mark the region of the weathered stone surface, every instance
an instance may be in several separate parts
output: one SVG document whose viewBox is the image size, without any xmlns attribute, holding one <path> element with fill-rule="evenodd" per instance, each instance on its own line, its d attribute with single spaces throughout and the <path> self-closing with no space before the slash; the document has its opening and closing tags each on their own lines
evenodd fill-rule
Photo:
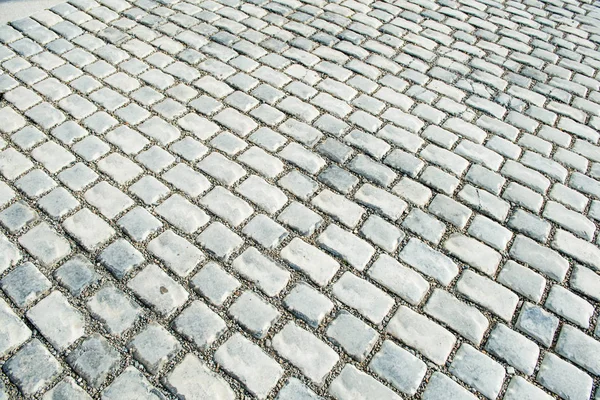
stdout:
<svg viewBox="0 0 600 400">
<path fill-rule="evenodd" d="M 284 1 L 70 0 L 0 26 L 0 187 L 0 364 L 8 365 L 35 336 L 66 371 L 55 377 L 44 369 L 0 376 L 0 398 L 206 398 L 341 399 L 417 397 L 428 399 L 597 397 L 600 272 L 600 38 L 598 5 L 588 0 L 492 2 L 483 0 L 427 2 L 288 0 Z M 502 381 L 499 362 L 511 377 Z"/>
</svg>

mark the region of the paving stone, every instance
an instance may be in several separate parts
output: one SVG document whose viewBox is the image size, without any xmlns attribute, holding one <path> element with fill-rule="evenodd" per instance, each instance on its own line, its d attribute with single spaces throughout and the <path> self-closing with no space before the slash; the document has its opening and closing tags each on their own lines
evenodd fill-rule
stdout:
<svg viewBox="0 0 600 400">
<path fill-rule="evenodd" d="M 492 399 L 497 398 L 502 386 L 505 374 L 504 368 L 489 357 L 481 353 L 471 346 L 467 344 L 462 344 L 454 357 L 449 369 L 451 373 L 463 381 L 476 389 L 485 396 Z"/>
<path fill-rule="evenodd" d="M 299 282 L 284 299 L 284 304 L 287 309 L 300 318 L 304 320 L 310 325 L 315 328 L 319 326 L 321 322 L 333 308 L 333 304 L 328 297 L 319 292 L 304 282 Z"/>
<path fill-rule="evenodd" d="M 201 199 L 200 203 L 208 208 L 212 212 L 227 221 L 235 227 L 239 225 L 251 215 L 253 211 L 252 207 L 247 203 L 234 195 L 223 187 L 217 186 Z"/>
<path fill-rule="evenodd" d="M 340 228 L 334 224 L 330 224 L 327 228 L 317 239 L 319 246 L 325 249 L 334 255 L 339 257 L 361 272 L 366 266 L 375 252 L 375 249 L 367 243 L 351 233 Z"/>
<path fill-rule="evenodd" d="M 401 264 L 388 255 L 382 254 L 378 258 L 372 265 L 368 271 L 369 277 L 399 296 L 405 301 L 411 304 L 416 305 L 420 303 L 428 291 L 430 286 L 428 282 L 420 275 L 411 269 Z"/>
<path fill-rule="evenodd" d="M 291 400 L 295 399 L 310 400 L 317 400 L 322 398 L 317 395 L 303 383 L 299 379 L 291 377 L 293 378 L 289 378 L 288 382 L 279 392 L 275 400 Z"/>
<path fill-rule="evenodd" d="M 495 273 L 501 259 L 501 255 L 489 247 L 475 240 L 460 234 L 452 234 L 444 243 L 444 248 L 449 252 L 461 260 L 482 272 L 488 275 L 492 275 Z"/>
<path fill-rule="evenodd" d="M 143 396 L 146 398 L 153 400 L 159 400 L 164 396 L 153 386 L 150 383 L 139 370 L 132 366 L 128 366 L 102 393 L 102 397 L 108 400 L 115 400 L 121 398 L 121 396 Z"/>
<path fill-rule="evenodd" d="M 216 351 L 214 357 L 216 362 L 241 383 L 250 393 L 258 398 L 266 398 L 269 393 L 275 386 L 283 374 L 283 370 L 280 365 L 255 344 L 250 341 L 238 333 L 230 338 Z"/>
<path fill-rule="evenodd" d="M 196 241 L 200 244 L 211 254 L 222 260 L 226 261 L 228 258 L 242 246 L 243 240 L 224 225 L 219 222 L 213 222 L 197 237 Z M 179 250 L 179 259 L 184 251 Z M 183 264 L 180 259 L 176 264 Z M 199 260 L 195 261 L 201 261 L 198 256 L 195 257 Z M 171 247 L 176 247 L 171 244 Z"/>
<path fill-rule="evenodd" d="M 550 400 L 552 397 L 540 389 L 519 376 L 514 376 L 511 380 L 507 388 L 504 398 L 512 400 L 515 399 L 531 399 Z"/>
<path fill-rule="evenodd" d="M 278 295 L 286 286 L 292 275 L 280 265 L 261 253 L 255 247 L 249 247 L 239 256 L 232 262 L 232 267 L 245 278 L 256 283 L 259 289 L 267 295 L 271 297 Z M 294 260 L 294 254 L 290 255 Z"/>
<path fill-rule="evenodd" d="M 334 398 L 342 400 L 357 399 L 366 399 L 374 397 L 378 398 L 395 399 L 400 399 L 400 396 L 396 395 L 393 391 L 382 384 L 372 377 L 350 365 L 346 365 L 340 374 L 331 384 L 329 388 L 329 392 Z"/>
<path fill-rule="evenodd" d="M 89 251 L 93 251 L 103 244 L 110 240 L 115 233 L 114 229 L 98 216 L 92 213 L 89 209 L 85 208 L 68 218 L 63 223 L 64 229 L 78 241 L 85 248 Z"/>
<path fill-rule="evenodd" d="M 138 242 L 143 242 L 151 235 L 163 226 L 162 222 L 148 212 L 145 208 L 139 207 L 135 207 L 130 211 L 123 215 L 117 222 L 117 223 L 130 238 Z"/>
<path fill-rule="evenodd" d="M 425 363 L 407 351 L 393 343 L 392 341 L 386 340 L 382 345 L 369 364 L 369 368 L 373 370 L 377 375 L 400 391 L 408 395 L 412 395 L 416 393 L 427 370 Z"/>
<path fill-rule="evenodd" d="M 519 301 L 518 296 L 505 288 L 489 279 L 469 270 L 465 270 L 456 285 L 457 290 L 468 299 L 490 311 L 506 321 L 511 320 Z"/>
<path fill-rule="evenodd" d="M 31 337 L 31 331 L 19 317 L 15 314 L 6 301 L 2 299 L 0 302 L 0 321 L 3 321 L 0 325 L 0 333 L 3 333 L 0 337 L 0 355 L 4 357 L 19 347 Z"/>
<path fill-rule="evenodd" d="M 58 291 L 54 291 L 47 296 L 28 311 L 26 315 L 31 322 L 54 347 L 60 351 L 64 350 L 84 335 L 85 321 L 83 315 L 74 307 L 69 303 L 64 295 Z"/>
<path fill-rule="evenodd" d="M 260 339 L 264 338 L 273 324 L 279 319 L 280 315 L 279 311 L 270 304 L 266 302 L 257 295 L 250 291 L 246 291 L 229 307 L 229 313 L 237 322 L 254 336 Z"/>
<path fill-rule="evenodd" d="M 424 308 L 424 312 L 446 324 L 452 329 L 473 343 L 479 345 L 488 327 L 489 323 L 486 317 L 479 311 L 475 308 L 459 300 L 451 294 L 441 289 L 435 289 Z"/>
<path fill-rule="evenodd" d="M 536 380 L 552 392 L 564 398 L 582 399 L 590 397 L 593 382 L 591 377 L 582 371 L 551 353 L 547 353 L 542 362 Z"/>
<path fill-rule="evenodd" d="M 97 388 L 105 382 L 108 376 L 118 368 L 121 359 L 120 355 L 105 338 L 97 334 L 93 334 L 84 341 L 67 356 L 67 361 L 75 371 L 85 379 L 87 383 L 93 387 Z"/>
<path fill-rule="evenodd" d="M 537 364 L 539 353 L 539 347 L 522 335 L 512 330 L 504 324 L 497 324 L 490 334 L 485 346 L 486 350 L 498 357 L 525 374 L 532 375 Z"/>
<path fill-rule="evenodd" d="M 423 394 L 423 400 L 432 400 L 442 398 L 448 396 L 458 400 L 475 400 L 477 397 L 461 386 L 450 378 L 440 372 L 435 371 L 433 374 Z"/>
<path fill-rule="evenodd" d="M 456 3 L 309 2 L 139 2 L 74 0 L 0 27 L 0 90 L 7 101 L 0 109 L 0 226 L 0 278 L 8 283 L 1 292 L 11 304 L 8 332 L 18 332 L 0 345 L 8 360 L 29 337 L 15 327 L 58 284 L 69 306 L 94 320 L 91 324 L 117 341 L 143 333 L 145 321 L 158 322 L 189 351 L 214 351 L 242 332 L 256 351 L 292 374 L 259 386 L 261 371 L 241 362 L 218 363 L 178 353 L 153 379 L 138 366 L 115 370 L 96 391 L 81 375 L 75 381 L 91 395 L 84 394 L 69 380 L 54 379 L 29 398 L 149 397 L 222 398 L 244 397 L 289 398 L 466 398 L 499 394 L 496 381 L 465 382 L 442 370 L 423 375 L 419 369 L 370 368 L 392 337 L 399 349 L 389 359 L 412 360 L 413 356 L 444 365 L 457 341 L 448 328 L 508 368 L 505 398 L 590 398 L 594 388 L 584 379 L 577 387 L 562 376 L 534 381 L 536 346 L 545 346 L 543 357 L 558 356 L 561 362 L 595 376 L 594 350 L 600 331 L 596 318 L 600 263 L 596 225 L 600 220 L 600 140 L 598 17 L 587 1 L 512 4 L 473 1 Z M 258 341 L 227 313 L 244 293 L 253 293 L 282 316 Z M 284 325 L 304 327 L 310 340 L 284 357 L 268 350 Z M 137 316 L 111 331 L 109 319 L 118 320 L 119 303 L 140 302 Z M 329 364 L 318 373 L 302 376 L 330 354 L 356 366 Z M 360 331 L 370 332 L 361 339 L 340 320 L 345 308 Z M 19 386 L 5 377 L 1 393 L 15 394 Z M 112 305 L 102 300 L 109 286 L 119 290 Z M 65 366 L 66 351 L 55 348 L 58 363 Z M 320 353 L 321 338 L 334 348 Z M 27 261 L 36 265 L 29 275 L 23 273 Z M 378 336 L 384 328 L 391 334 L 380 343 Z M 61 309 L 48 312 L 57 321 Z M 318 389 L 310 380 L 329 384 Z"/>
<path fill-rule="evenodd" d="M 415 238 L 411 238 L 401 251 L 399 256 L 402 261 L 416 269 L 420 272 L 435 279 L 443 285 L 448 285 L 459 272 L 456 264 L 448 257 L 419 240 Z"/>
<path fill-rule="evenodd" d="M 545 303 L 545 305 L 548 309 L 561 316 L 573 323 L 585 329 L 589 328 L 589 322 L 594 310 L 593 306 L 588 302 L 566 289 L 557 285 L 551 286 L 551 288 Z"/>
<path fill-rule="evenodd" d="M 339 358 L 337 353 L 311 333 L 299 327 L 292 322 L 288 322 L 272 339 L 272 345 L 274 349 L 278 354 L 300 370 L 306 377 L 318 385 L 322 385 L 326 377 L 337 362 Z"/>
<path fill-rule="evenodd" d="M 29 306 L 41 296 L 45 294 L 51 289 L 52 285 L 50 281 L 39 270 L 35 265 L 29 262 L 20 265 L 5 276 L 0 282 L 0 287 L 4 292 L 16 306 L 23 309 Z"/>
<path fill-rule="evenodd" d="M 203 302 L 196 300 L 180 313 L 180 314 L 173 322 L 173 327 L 178 333 L 191 342 L 198 348 L 203 350 L 207 348 L 227 330 L 227 326 L 221 317 L 215 313 L 207 306 Z"/>
<path fill-rule="evenodd" d="M 349 272 L 345 272 L 342 276 L 333 286 L 332 291 L 334 295 L 341 301 L 350 307 L 354 308 L 362 315 L 375 324 L 380 324 L 394 304 L 393 299 L 386 294 L 381 289 Z"/>
<path fill-rule="evenodd" d="M 142 310 L 140 306 L 121 290 L 111 285 L 107 285 L 96 292 L 96 294 L 88 300 L 87 307 L 93 317 L 102 322 L 110 334 L 119 336 L 129 329 L 133 327 L 134 324 L 142 314 Z"/>
<path fill-rule="evenodd" d="M 152 322 L 147 325 L 146 328 L 136 335 L 128 344 L 129 348 L 132 349 L 133 355 L 151 374 L 157 374 L 182 348 L 178 341 L 164 328 L 160 324 Z"/>
<path fill-rule="evenodd" d="M 53 355 L 50 353 L 38 339 L 34 339 L 25 345 L 3 365 L 3 370 L 12 382 L 18 386 L 22 393 L 29 396 L 37 393 L 42 390 L 45 386 L 54 381 L 63 370 L 63 368 Z"/>
<path fill-rule="evenodd" d="M 78 400 L 90 400 L 91 398 L 76 382 L 72 377 L 66 377 L 52 388 L 52 389 L 45 393 L 42 399 L 45 400 L 73 399 Z"/>
<path fill-rule="evenodd" d="M 126 284 L 142 301 L 161 315 L 166 316 L 172 315 L 175 310 L 183 305 L 187 299 L 189 295 L 183 287 L 169 276 L 157 266 L 154 264 L 149 264 Z"/>
<path fill-rule="evenodd" d="M 227 382 L 217 374 L 211 370 L 196 356 L 192 354 L 187 354 L 184 358 L 169 374 L 165 379 L 165 384 L 173 394 L 181 397 L 200 398 L 212 397 L 224 400 L 231 400 L 235 399 L 235 394 Z"/>
<path fill-rule="evenodd" d="M 353 358 L 360 362 L 364 361 L 367 356 L 375 345 L 379 335 L 375 330 L 356 317 L 345 311 L 341 311 L 329 325 L 326 332 L 327 337 L 335 344 L 339 346 L 348 354 Z"/>
<path fill-rule="evenodd" d="M 67 240 L 50 227 L 47 223 L 43 222 L 30 230 L 24 235 L 19 238 L 19 243 L 32 255 L 45 266 L 50 266 L 61 260 L 71 253 L 71 246 Z"/>
<path fill-rule="evenodd" d="M 554 334 L 558 326 L 559 320 L 553 315 L 539 307 L 530 303 L 526 302 L 523 306 L 516 323 L 516 328 L 532 337 L 547 347 L 550 347 L 553 340 Z"/>
</svg>

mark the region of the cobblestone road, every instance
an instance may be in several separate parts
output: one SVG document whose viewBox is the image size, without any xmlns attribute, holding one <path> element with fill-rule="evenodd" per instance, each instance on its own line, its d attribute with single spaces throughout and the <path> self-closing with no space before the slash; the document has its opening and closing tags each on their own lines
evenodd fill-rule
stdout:
<svg viewBox="0 0 600 400">
<path fill-rule="evenodd" d="M 600 250 L 597 229 L 600 218 L 600 8 L 586 1 L 410 0 L 406 1 L 238 0 L 75 0 L 0 27 L 0 225 L 0 399 L 224 399 L 245 398 L 371 400 L 396 399 L 599 399 L 600 353 Z"/>
</svg>

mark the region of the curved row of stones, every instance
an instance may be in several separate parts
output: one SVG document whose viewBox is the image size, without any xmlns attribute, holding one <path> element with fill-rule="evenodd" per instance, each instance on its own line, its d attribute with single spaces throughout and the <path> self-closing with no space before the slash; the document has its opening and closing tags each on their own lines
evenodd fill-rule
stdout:
<svg viewBox="0 0 600 400">
<path fill-rule="evenodd" d="M 581 399 L 598 398 L 600 267 L 597 228 L 600 217 L 600 9 L 586 1 L 411 0 L 407 1 L 239 0 L 74 0 L 0 28 L 1 92 L 0 127 L 0 398 L 85 399 L 173 398 L 190 399 L 276 398 L 280 400 L 330 397 L 342 400 L 418 398 L 429 399 Z"/>
</svg>

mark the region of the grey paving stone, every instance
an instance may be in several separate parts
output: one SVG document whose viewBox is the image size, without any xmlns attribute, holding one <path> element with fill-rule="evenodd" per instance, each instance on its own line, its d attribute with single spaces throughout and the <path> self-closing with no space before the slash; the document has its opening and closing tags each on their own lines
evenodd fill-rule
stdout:
<svg viewBox="0 0 600 400">
<path fill-rule="evenodd" d="M 590 397 L 593 382 L 591 377 L 576 367 L 563 360 L 551 353 L 547 353 L 542 362 L 536 380 L 552 392 L 564 398 L 583 399 Z"/>
<path fill-rule="evenodd" d="M 341 301 L 350 307 L 354 308 L 362 315 L 374 324 L 379 324 L 387 315 L 394 304 L 394 300 L 383 291 L 367 281 L 349 272 L 345 272 L 339 280 L 333 285 L 332 290 L 333 294 Z"/>
<path fill-rule="evenodd" d="M 393 391 L 385 386 L 369 375 L 357 369 L 352 365 L 347 364 L 339 375 L 331 384 L 329 388 L 329 392 L 334 398 L 342 400 L 357 399 L 382 398 L 399 400 L 400 396 L 396 395 Z"/>
<path fill-rule="evenodd" d="M 206 213 L 179 194 L 174 194 L 161 203 L 155 210 L 158 214 L 164 218 L 169 222 L 186 233 L 190 234 L 195 232 L 209 221 L 209 217 Z"/>
<path fill-rule="evenodd" d="M 501 260 L 501 255 L 489 247 L 481 243 L 476 240 L 460 234 L 452 234 L 444 243 L 444 248 L 453 255 L 482 272 L 488 275 L 494 275 Z"/>
<path fill-rule="evenodd" d="M 530 383 L 521 377 L 515 375 L 511 380 L 507 388 L 504 398 L 512 400 L 515 399 L 531 399 L 550 400 L 552 397 L 539 388 Z"/>
<path fill-rule="evenodd" d="M 61 236 L 46 223 L 42 222 L 30 230 L 19 238 L 19 243 L 32 255 L 45 266 L 51 266 L 69 255 L 71 251 L 71 245 L 65 238 Z"/>
<path fill-rule="evenodd" d="M 147 248 L 149 252 L 164 262 L 169 269 L 178 275 L 184 277 L 188 275 L 200 263 L 205 259 L 204 254 L 187 240 L 176 234 L 171 230 L 167 230 L 151 241 L 149 243 Z"/>
<path fill-rule="evenodd" d="M 551 346 L 555 332 L 558 327 L 559 321 L 555 316 L 541 308 L 526 301 L 522 308 L 515 326 L 516 328 L 532 337 L 547 347 Z"/>
<path fill-rule="evenodd" d="M 450 378 L 440 372 L 435 371 L 433 374 L 423 394 L 423 399 L 430 400 L 439 399 L 448 396 L 458 400 L 475 400 L 477 397 L 461 386 Z"/>
<path fill-rule="evenodd" d="M 87 302 L 87 307 L 93 317 L 101 321 L 109 333 L 113 335 L 119 336 L 129 329 L 132 328 L 134 324 L 142 314 L 142 310 L 140 306 L 125 293 L 112 285 L 107 285 L 96 292 Z"/>
<path fill-rule="evenodd" d="M 556 346 L 556 352 L 576 364 L 587 370 L 594 375 L 598 375 L 599 367 L 597 354 L 600 349 L 600 342 L 583 333 L 577 329 L 567 325 L 563 325 Z"/>
<path fill-rule="evenodd" d="M 537 364 L 539 353 L 539 347 L 522 335 L 512 330 L 504 324 L 497 324 L 493 330 L 492 330 L 485 346 L 486 350 L 508 363 L 525 374 L 532 375 Z"/>
<path fill-rule="evenodd" d="M 505 374 L 505 370 L 501 365 L 468 344 L 463 344 L 457 352 L 449 368 L 450 372 L 466 383 L 475 388 L 485 396 L 492 399 L 497 397 L 502 386 Z"/>
<path fill-rule="evenodd" d="M 31 331 L 27 326 L 15 313 L 3 298 L 0 302 L 0 320 L 3 324 L 0 324 L 0 333 L 3 333 L 0 337 L 0 355 L 4 357 L 14 350 L 19 347 L 31 337 Z"/>
<path fill-rule="evenodd" d="M 147 266 L 128 282 L 127 286 L 146 304 L 159 314 L 165 316 L 172 315 L 175 310 L 183 305 L 189 296 L 188 292 L 155 264 L 151 264 Z"/>
<path fill-rule="evenodd" d="M 511 321 L 513 315 L 518 304 L 519 300 L 518 296 L 497 283 L 474 272 L 469 270 L 465 270 L 456 285 L 456 289 L 468 299 L 490 311 L 506 321 Z"/>
<path fill-rule="evenodd" d="M 322 321 L 333 308 L 334 306 L 330 299 L 304 282 L 299 282 L 284 299 L 284 304 L 287 309 L 316 329 L 320 325 Z"/>
<path fill-rule="evenodd" d="M 277 309 L 254 293 L 250 291 L 244 291 L 231 306 L 228 311 L 229 315 L 241 325 L 245 329 L 255 337 L 262 339 L 267 335 L 269 330 L 277 321 L 281 315 Z"/>
<path fill-rule="evenodd" d="M 420 303 L 428 291 L 430 286 L 428 282 L 420 275 L 411 269 L 401 264 L 388 255 L 381 254 L 368 270 L 369 277 L 399 296 L 405 301 L 411 304 L 416 305 Z"/>
<path fill-rule="evenodd" d="M 390 340 L 385 340 L 382 345 L 369 364 L 369 368 L 373 370 L 377 375 L 400 391 L 408 395 L 414 395 L 417 391 L 424 377 L 427 370 L 426 364 L 422 361 Z"/>
<path fill-rule="evenodd" d="M 353 267 L 360 271 L 364 270 L 366 266 L 375 252 L 375 249 L 363 240 L 334 224 L 330 224 L 324 232 L 319 235 L 317 239 L 319 246 L 325 249 L 335 256 L 339 257 Z"/>
<path fill-rule="evenodd" d="M 244 243 L 243 239 L 219 222 L 212 222 L 195 240 L 208 251 L 212 255 L 224 261 L 227 261 L 233 253 L 237 251 Z M 179 254 L 179 259 L 184 254 L 182 250 L 173 249 L 175 254 Z M 177 260 L 174 264 L 182 264 L 181 260 Z M 196 258 L 196 263 L 201 260 L 197 255 Z M 197 252 L 201 254 L 198 250 Z"/>
<path fill-rule="evenodd" d="M 553 285 L 551 288 L 545 303 L 545 306 L 550 310 L 586 330 L 589 326 L 590 322 L 589 322 L 594 310 L 593 305 L 570 291 L 558 285 Z"/>
<path fill-rule="evenodd" d="M 187 354 L 184 358 L 165 378 L 165 384 L 173 394 L 181 397 L 198 398 L 214 397 L 225 400 L 231 400 L 235 399 L 235 394 L 228 383 L 216 373 L 211 370 L 196 356 L 192 354 Z"/>
<path fill-rule="evenodd" d="M 63 228 L 79 242 L 86 250 L 90 251 L 94 250 L 111 239 L 115 233 L 114 229 L 98 216 L 92 213 L 89 209 L 85 208 L 68 218 L 63 223 Z"/>
<path fill-rule="evenodd" d="M 139 370 L 132 366 L 128 366 L 102 393 L 102 398 L 109 400 L 115 400 L 120 398 L 123 396 L 143 396 L 148 399 L 157 400 L 163 398 L 163 395 L 153 386 L 150 383 Z"/>
<path fill-rule="evenodd" d="M 176 331 L 200 349 L 205 349 L 209 346 L 216 340 L 226 331 L 227 327 L 224 321 L 206 305 L 200 301 L 194 301 L 174 320 L 172 326 Z"/>
<path fill-rule="evenodd" d="M 203 197 L 200 201 L 200 203 L 208 208 L 213 213 L 227 221 L 235 227 L 240 225 L 244 221 L 252 214 L 253 209 L 248 203 L 232 194 L 231 192 L 221 186 L 217 186 Z"/>
<path fill-rule="evenodd" d="M 38 268 L 29 261 L 20 265 L 5 276 L 0 282 L 0 287 L 16 306 L 23 309 L 29 306 L 52 288 L 52 284 L 44 274 L 40 272 Z"/>
<path fill-rule="evenodd" d="M 231 398 L 236 397 L 370 397 L 475 398 L 477 388 L 434 370 L 401 390 L 399 376 L 368 367 L 389 338 L 421 359 L 444 365 L 457 341 L 448 328 L 507 367 L 506 398 L 591 397 L 568 392 L 575 384 L 554 378 L 535 382 L 532 373 L 537 346 L 546 346 L 543 356 L 559 355 L 561 362 L 595 376 L 594 366 L 573 343 L 584 342 L 592 361 L 600 327 L 596 320 L 600 261 L 595 224 L 600 220 L 600 180 L 598 51 L 597 15 L 589 2 L 512 3 L 466 2 L 459 3 L 305 2 L 139 2 L 76 0 L 0 27 L 0 90 L 7 101 L 0 109 L 0 225 L 0 278 L 13 281 L 2 292 L 15 311 L 7 312 L 9 338 L 0 344 L 9 359 L 28 338 L 15 324 L 50 291 L 63 292 L 69 306 L 93 319 L 88 335 L 96 328 L 119 341 L 96 310 L 82 310 L 114 282 L 127 301 L 140 300 L 140 316 L 125 324 L 126 341 L 143 331 L 146 321 L 158 322 L 188 350 L 213 352 L 239 332 L 288 372 L 275 384 L 250 386 L 261 379 L 247 379 L 260 371 L 235 364 L 227 370 L 215 362 L 178 354 L 152 380 L 131 369 L 119 370 L 88 397 L 120 398 L 138 390 L 142 397 Z M 297 354 L 317 354 L 302 366 L 308 370 L 324 357 L 310 343 L 330 342 L 326 332 L 341 311 L 350 309 L 357 326 L 372 328 L 363 346 L 352 344 L 352 332 L 339 323 L 333 351 L 357 368 L 340 365 L 319 389 L 294 363 L 269 350 L 282 325 L 294 323 L 316 336 Z M 256 339 L 226 313 L 248 291 L 282 314 L 264 339 Z M 45 398 L 78 391 L 66 380 Z M 38 273 L 18 278 L 23 262 L 33 262 Z M 353 273 L 361 284 L 348 292 L 343 280 Z M 63 365 L 67 350 L 85 340 L 81 338 L 54 357 Z M 84 378 L 72 369 L 69 374 L 88 391 Z M 409 307 L 391 316 L 396 300 Z M 209 304 L 191 308 L 190 295 Z M 391 333 L 381 342 L 373 339 L 385 329 Z M 10 396 L 19 389 L 5 377 Z M 79 246 L 93 264 L 74 254 Z"/>
<path fill-rule="evenodd" d="M 280 390 L 275 400 L 291 400 L 295 399 L 308 400 L 317 400 L 322 398 L 317 395 L 303 383 L 299 379 L 291 377 L 288 381 L 286 385 Z"/>
<path fill-rule="evenodd" d="M 339 357 L 336 352 L 311 333 L 299 327 L 292 322 L 288 322 L 272 339 L 272 345 L 274 349 L 278 354 L 300 370 L 305 376 L 317 385 L 322 385 L 326 377 L 338 361 Z"/>
<path fill-rule="evenodd" d="M 151 322 L 128 343 L 128 347 L 132 350 L 134 358 L 140 362 L 151 374 L 157 374 L 172 359 L 173 359 L 182 348 L 177 339 L 158 323 Z"/>
<path fill-rule="evenodd" d="M 67 361 L 74 370 L 85 379 L 88 384 L 96 388 L 100 387 L 106 380 L 111 373 L 115 372 L 119 365 L 121 359 L 120 355 L 106 339 L 98 334 L 94 334 L 86 339 L 67 356 Z"/>
<path fill-rule="evenodd" d="M 120 228 L 133 240 L 139 242 L 143 242 L 151 235 L 163 226 L 162 222 L 152 215 L 144 208 L 137 206 L 122 216 L 117 222 Z"/>
<path fill-rule="evenodd" d="M 39 392 L 47 385 L 54 381 L 64 369 L 53 355 L 45 348 L 39 339 L 34 339 L 25 345 L 3 365 L 3 370 L 12 382 L 16 384 L 23 394 L 30 396 Z"/>
<path fill-rule="evenodd" d="M 237 332 L 216 351 L 214 357 L 216 362 L 241 383 L 250 393 L 258 398 L 266 398 L 269 393 L 275 386 L 283 374 L 283 369 L 277 362 L 266 354 L 261 348 Z"/>
<path fill-rule="evenodd" d="M 52 389 L 46 392 L 42 398 L 44 400 L 56 400 L 65 399 L 86 400 L 90 400 L 91 398 L 76 382 L 72 377 L 66 377 L 52 388 Z"/>
<path fill-rule="evenodd" d="M 81 312 L 68 302 L 66 297 L 60 292 L 55 290 L 29 310 L 26 315 L 31 322 L 52 345 L 59 351 L 63 351 L 74 343 L 84 335 L 85 323 L 84 317 Z"/>
<path fill-rule="evenodd" d="M 350 356 L 360 362 L 364 361 L 367 356 L 375 345 L 379 335 L 375 330 L 353 315 L 345 311 L 341 311 L 330 324 L 327 329 L 326 334 L 331 342 L 339 346 Z"/>
<path fill-rule="evenodd" d="M 443 285 L 448 285 L 459 272 L 457 265 L 448 257 L 419 240 L 415 238 L 411 238 L 401 251 L 399 256 L 402 261 L 416 269 L 422 273 L 435 279 Z"/>
<path fill-rule="evenodd" d="M 29 224 L 38 220 L 40 215 L 23 201 L 17 201 L 0 213 L 0 223 L 11 232 L 15 232 L 21 230 Z"/>
</svg>

